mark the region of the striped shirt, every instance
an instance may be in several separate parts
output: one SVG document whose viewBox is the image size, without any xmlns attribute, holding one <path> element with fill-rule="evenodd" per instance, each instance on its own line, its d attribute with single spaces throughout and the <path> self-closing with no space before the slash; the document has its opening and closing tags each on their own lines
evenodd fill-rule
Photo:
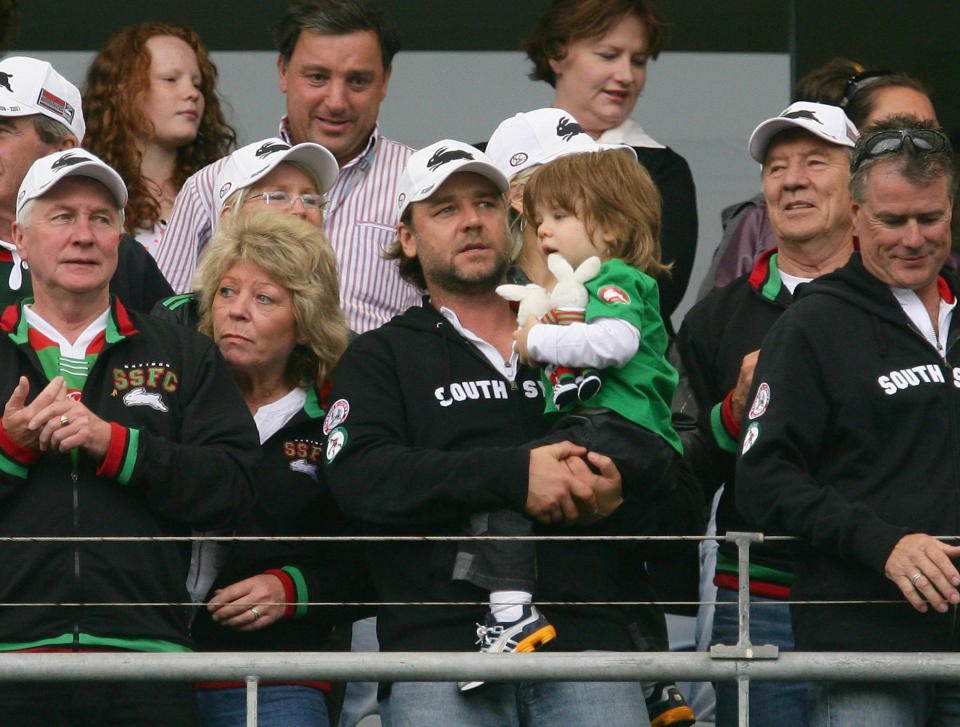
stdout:
<svg viewBox="0 0 960 727">
<path fill-rule="evenodd" d="M 341 168 L 336 182 L 327 194 L 328 204 L 324 211 L 324 227 L 338 260 L 341 303 L 351 329 L 359 333 L 375 328 L 410 306 L 419 304 L 421 292 L 400 278 L 396 263 L 384 260 L 382 255 L 396 239 L 396 183 L 413 149 L 381 136 L 376 126 L 363 152 Z M 177 293 L 188 291 L 199 255 L 211 237 L 215 225 L 214 192 L 215 181 L 226 160 L 221 159 L 201 169 L 187 180 L 179 193 L 156 255 L 159 267 Z M 281 122 L 281 136 L 289 141 L 285 117 Z"/>
</svg>

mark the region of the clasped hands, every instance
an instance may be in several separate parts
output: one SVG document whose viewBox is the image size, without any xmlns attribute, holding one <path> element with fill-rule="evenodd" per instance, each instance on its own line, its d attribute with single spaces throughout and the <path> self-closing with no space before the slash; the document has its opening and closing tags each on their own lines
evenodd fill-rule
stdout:
<svg viewBox="0 0 960 727">
<path fill-rule="evenodd" d="M 611 459 L 567 441 L 546 445 L 531 450 L 530 455 L 526 513 L 542 523 L 590 524 L 611 515 L 623 502 L 620 473 Z M 584 455 L 597 472 L 592 471 L 584 460 Z"/>
<path fill-rule="evenodd" d="M 111 432 L 110 425 L 92 412 L 80 401 L 67 396 L 67 386 L 63 377 L 57 376 L 27 405 L 27 399 L 30 389 L 29 379 L 21 375 L 17 385 L 5 405 L 3 415 L 3 427 L 7 435 L 21 447 L 39 452 L 50 450 L 57 452 L 65 452 L 78 447 L 82 448 L 99 462 L 105 457 L 109 448 Z"/>
</svg>

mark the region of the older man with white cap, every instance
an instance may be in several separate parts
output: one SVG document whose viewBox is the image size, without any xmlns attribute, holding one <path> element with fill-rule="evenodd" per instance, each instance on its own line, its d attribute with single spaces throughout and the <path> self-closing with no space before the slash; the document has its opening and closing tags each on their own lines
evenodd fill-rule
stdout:
<svg viewBox="0 0 960 727">
<path fill-rule="evenodd" d="M 850 156 L 858 132 L 839 107 L 799 101 L 756 127 L 748 142 L 749 154 L 760 163 L 763 191 L 778 246 L 761 257 L 752 272 L 711 293 L 688 312 L 675 343 L 699 413 L 697 428 L 683 436 L 685 451 L 708 497 L 723 484 L 716 517 L 718 534 L 751 529 L 735 508 L 734 466 L 737 440 L 760 344 L 768 330 L 792 302 L 796 286 L 844 265 L 853 250 L 848 185 Z M 751 548 L 750 592 L 753 602 L 772 602 L 751 611 L 751 639 L 755 643 L 773 643 L 785 650 L 794 648 L 788 604 L 794 568 L 789 544 L 765 543 Z M 806 725 L 806 693 L 804 684 L 765 681 L 751 686 L 750 725 Z M 737 605 L 738 570 L 736 545 L 721 541 L 714 580 L 718 590 L 712 643 L 736 644 L 738 637 Z M 737 686 L 731 682 L 717 682 L 717 726 L 725 727 L 737 724 Z"/>
<path fill-rule="evenodd" d="M 144 541 L 117 543 L 32 542 L 3 544 L 0 559 L 5 565 L 0 598 L 6 604 L 44 604 L 1 609 L 0 651 L 189 651 L 186 563 L 180 544 L 148 542 L 147 538 L 188 534 L 190 527 L 229 527 L 251 502 L 250 469 L 258 439 L 245 404 L 215 346 L 207 338 L 129 311 L 108 290 L 116 267 L 127 189 L 116 172 L 84 149 L 68 149 L 38 159 L 27 172 L 18 193 L 12 235 L 20 256 L 31 268 L 34 295 L 7 309 L 0 323 L 0 397 L 6 402 L 0 427 L 0 532 L 8 536 L 144 536 Z M 199 724 L 191 684 L 131 682 L 103 684 L 38 682 L 0 685 L 4 724 Z"/>
<path fill-rule="evenodd" d="M 509 265 L 510 244 L 504 218 L 505 177 L 481 151 L 461 142 L 445 139 L 416 152 L 409 160 L 398 189 L 399 239 L 392 252 L 404 276 L 428 289 L 424 304 L 359 337 L 345 352 L 334 378 L 325 430 L 328 434 L 326 458 L 334 498 L 371 533 L 456 535 L 473 515 L 508 508 L 537 520 L 536 534 L 570 533 L 568 526 L 608 515 L 620 501 L 621 477 L 607 457 L 588 455 L 601 474 L 593 474 L 581 458 L 586 451 L 569 442 L 533 447 L 523 444 L 547 433 L 538 371 L 520 364 L 513 347 L 516 313 L 495 292 Z M 455 683 L 404 683 L 383 686 L 385 712 L 394 727 L 445 725 L 640 725 L 647 714 L 639 684 L 558 683 L 548 684 L 493 683 L 464 695 Z M 465 581 L 452 579 L 456 542 L 388 542 L 370 549 L 369 567 L 380 598 L 392 604 L 414 602 L 487 603 L 487 591 Z M 617 551 L 608 542 L 538 544 L 538 593 L 544 602 L 616 600 Z M 383 651 L 475 651 L 473 624 L 486 622 L 486 606 L 382 606 L 378 629 Z M 564 650 L 632 650 L 627 614 L 613 606 L 541 607 L 561 634 Z M 606 532 L 618 531 L 615 518 L 605 519 Z"/>
<path fill-rule="evenodd" d="M 11 226 L 15 216 L 17 192 L 29 167 L 38 158 L 56 151 L 79 146 L 83 139 L 85 128 L 79 91 L 47 62 L 28 57 L 16 56 L 0 60 L 0 309 L 31 292 L 31 281 L 28 268 L 22 262 L 11 236 Z M 117 269 L 111 284 L 112 291 L 131 309 L 147 312 L 159 300 L 170 295 L 172 291 L 152 259 L 132 237 L 125 235 L 119 244 Z"/>
<path fill-rule="evenodd" d="M 798 537 L 791 609 L 798 650 L 810 652 L 957 652 L 960 648 L 957 620 L 960 546 L 956 544 L 960 513 L 956 505 L 960 479 L 955 456 L 960 428 L 960 321 L 955 314 L 960 282 L 945 265 L 951 246 L 951 218 L 957 186 L 955 156 L 947 135 L 932 122 L 898 114 L 864 127 L 850 166 L 851 217 L 858 248 L 843 267 L 801 288 L 794 303 L 767 333 L 757 366 L 737 464 L 737 507 L 760 530 Z M 817 681 L 808 692 L 811 727 L 850 727 L 862 725 L 959 725 L 960 685 L 938 670 L 924 679 L 872 682 Z"/>
</svg>

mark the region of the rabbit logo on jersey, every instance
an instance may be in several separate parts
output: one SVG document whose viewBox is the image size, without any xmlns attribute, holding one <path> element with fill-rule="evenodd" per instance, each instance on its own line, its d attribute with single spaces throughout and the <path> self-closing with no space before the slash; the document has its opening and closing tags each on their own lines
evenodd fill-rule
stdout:
<svg viewBox="0 0 960 727">
<path fill-rule="evenodd" d="M 624 290 L 616 286 L 611 285 L 602 287 L 597 294 L 599 298 L 609 304 L 630 304 L 630 297 Z"/>
</svg>

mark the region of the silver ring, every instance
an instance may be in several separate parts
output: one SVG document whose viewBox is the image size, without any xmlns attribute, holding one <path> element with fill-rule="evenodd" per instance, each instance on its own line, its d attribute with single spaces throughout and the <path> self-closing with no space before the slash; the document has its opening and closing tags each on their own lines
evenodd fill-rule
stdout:
<svg viewBox="0 0 960 727">
<path fill-rule="evenodd" d="M 69 418 L 64 414 L 62 415 L 61 415 L 59 419 L 61 426 L 67 426 L 70 422 Z"/>
<path fill-rule="evenodd" d="M 248 610 L 254 615 L 254 621 L 258 620 L 260 618 L 261 614 L 255 607 L 253 607 Z"/>
<path fill-rule="evenodd" d="M 921 578 L 923 574 L 921 572 L 916 572 L 910 579 L 911 585 L 916 588 L 917 581 Z"/>
</svg>

